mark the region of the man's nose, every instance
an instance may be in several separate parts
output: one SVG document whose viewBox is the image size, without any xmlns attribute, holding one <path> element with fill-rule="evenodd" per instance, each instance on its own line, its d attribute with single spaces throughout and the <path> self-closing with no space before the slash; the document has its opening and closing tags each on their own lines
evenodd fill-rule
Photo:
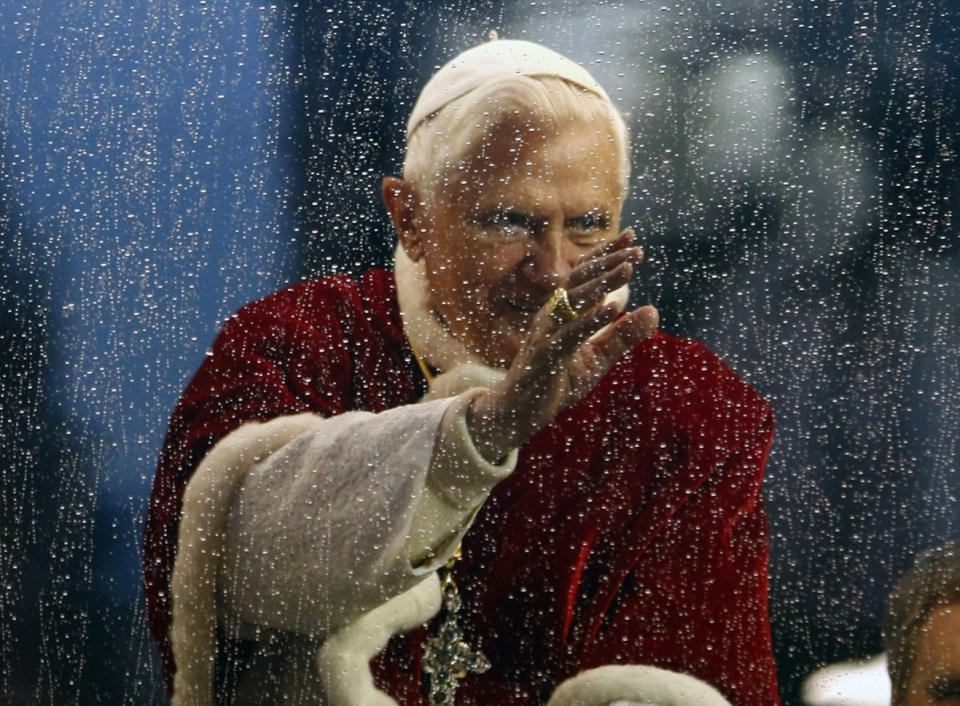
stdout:
<svg viewBox="0 0 960 706">
<path fill-rule="evenodd" d="M 551 228 L 543 231 L 532 243 L 524 262 L 523 271 L 524 277 L 543 291 L 548 292 L 563 284 L 567 279 L 575 263 L 576 257 L 575 249 L 559 228 Z"/>
</svg>

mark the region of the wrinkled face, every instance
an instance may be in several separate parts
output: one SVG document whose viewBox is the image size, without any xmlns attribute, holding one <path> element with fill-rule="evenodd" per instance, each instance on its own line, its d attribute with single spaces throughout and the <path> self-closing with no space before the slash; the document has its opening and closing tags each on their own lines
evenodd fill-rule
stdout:
<svg viewBox="0 0 960 706">
<path fill-rule="evenodd" d="M 618 235 L 622 196 L 617 149 L 608 125 L 579 121 L 556 128 L 520 121 L 494 129 L 470 160 L 457 182 L 446 185 L 437 196 L 424 202 L 420 227 L 433 308 L 449 331 L 494 366 L 509 367 L 530 328 L 532 318 L 586 252 Z"/>
<path fill-rule="evenodd" d="M 909 706 L 960 706 L 960 602 L 939 606 L 930 614 L 918 635 L 914 660 L 904 705 Z"/>
</svg>

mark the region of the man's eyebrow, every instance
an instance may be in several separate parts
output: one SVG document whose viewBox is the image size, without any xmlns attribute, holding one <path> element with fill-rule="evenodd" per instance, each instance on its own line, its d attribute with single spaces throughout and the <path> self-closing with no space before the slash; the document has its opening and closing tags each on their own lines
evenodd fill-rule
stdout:
<svg viewBox="0 0 960 706">
<path fill-rule="evenodd" d="M 608 216 L 612 213 L 611 209 L 606 206 L 601 204 L 597 204 L 580 210 L 580 211 L 572 217 L 595 216 Z"/>
</svg>

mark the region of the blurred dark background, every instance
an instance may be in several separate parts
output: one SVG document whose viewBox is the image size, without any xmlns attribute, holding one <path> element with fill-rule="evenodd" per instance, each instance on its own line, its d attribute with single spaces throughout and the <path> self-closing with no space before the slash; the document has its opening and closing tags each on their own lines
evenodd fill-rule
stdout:
<svg viewBox="0 0 960 706">
<path fill-rule="evenodd" d="M 960 534 L 960 247 L 956 231 L 960 10 L 952 0 L 767 2 L 447 2 L 364 0 L 349 3 L 103 0 L 12 1 L 0 6 L 0 395 L 0 688 L 3 704 L 163 703 L 158 659 L 144 622 L 139 581 L 140 538 L 153 465 L 172 405 L 220 324 L 239 305 L 298 278 L 389 264 L 394 241 L 378 199 L 381 175 L 401 169 L 403 123 L 420 87 L 436 66 L 497 28 L 502 36 L 538 40 L 586 64 L 621 106 L 633 131 L 633 177 L 625 224 L 634 224 L 649 254 L 633 295 L 657 302 L 666 331 L 704 340 L 771 401 L 779 424 L 765 486 L 771 533 L 771 613 L 784 702 L 797 705 L 800 678 L 823 663 L 880 652 L 878 622 L 887 591 L 917 550 Z"/>
</svg>

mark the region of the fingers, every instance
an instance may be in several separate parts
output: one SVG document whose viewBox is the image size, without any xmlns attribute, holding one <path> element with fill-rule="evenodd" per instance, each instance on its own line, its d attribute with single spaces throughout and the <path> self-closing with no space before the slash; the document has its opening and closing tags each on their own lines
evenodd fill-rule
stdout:
<svg viewBox="0 0 960 706">
<path fill-rule="evenodd" d="M 621 307 L 617 303 L 597 306 L 588 312 L 558 329 L 554 335 L 543 341 L 529 361 L 527 371 L 536 377 L 566 369 L 569 384 L 568 399 L 564 402 L 564 406 L 581 398 L 617 361 L 620 357 L 654 332 L 659 322 L 658 311 L 652 306 L 645 306 L 616 319 Z M 599 335 L 589 338 L 604 326 L 608 326 Z"/>
<path fill-rule="evenodd" d="M 571 303 L 575 309 L 584 310 L 598 302 L 609 292 L 627 283 L 632 273 L 632 264 L 643 261 L 643 252 L 641 248 L 631 246 L 634 236 L 632 229 L 625 229 L 617 239 L 596 249 L 584 257 L 568 278 L 566 287 L 570 295 Z"/>
<path fill-rule="evenodd" d="M 549 359 L 551 365 L 568 356 L 589 337 L 614 319 L 620 311 L 620 305 L 600 305 L 607 294 L 627 284 L 632 276 L 634 263 L 643 260 L 642 248 L 632 246 L 634 231 L 628 227 L 615 240 L 597 247 L 584 257 L 568 278 L 566 286 L 568 298 L 577 316 L 570 321 L 559 325 L 551 316 L 549 301 L 534 319 L 529 340 L 534 359 L 545 362 Z M 657 327 L 655 322 L 642 328 L 638 340 Z M 626 335 L 632 331 L 627 324 L 621 324 Z M 629 335 L 623 340 L 631 340 L 636 337 Z M 640 319 L 647 321 L 641 313 Z"/>
<path fill-rule="evenodd" d="M 579 310 L 587 309 L 602 301 L 607 294 L 621 287 L 629 282 L 633 272 L 633 267 L 630 261 L 625 261 L 610 270 L 602 272 L 600 275 L 573 289 L 568 291 L 568 296 L 574 309 Z"/>
<path fill-rule="evenodd" d="M 635 246 L 614 251 L 591 260 L 584 261 L 573 270 L 567 280 L 567 289 L 572 289 L 600 275 L 604 272 L 613 269 L 626 262 L 634 263 L 642 261 L 644 256 L 643 249 Z"/>
<path fill-rule="evenodd" d="M 610 304 L 595 307 L 561 326 L 546 340 L 540 354 L 543 358 L 543 362 L 552 367 L 571 354 L 585 341 L 598 330 L 612 322 L 620 310 L 620 306 L 616 304 Z"/>
<path fill-rule="evenodd" d="M 626 228 L 613 240 L 607 243 L 603 243 L 581 257 L 581 262 L 586 262 L 629 246 L 635 240 L 635 233 L 632 228 Z"/>
<path fill-rule="evenodd" d="M 659 314 L 656 308 L 650 304 L 634 310 L 617 320 L 604 332 L 589 342 L 592 352 L 603 357 L 607 362 L 607 366 L 612 365 L 621 355 L 652 334 L 656 329 L 659 323 Z"/>
</svg>

